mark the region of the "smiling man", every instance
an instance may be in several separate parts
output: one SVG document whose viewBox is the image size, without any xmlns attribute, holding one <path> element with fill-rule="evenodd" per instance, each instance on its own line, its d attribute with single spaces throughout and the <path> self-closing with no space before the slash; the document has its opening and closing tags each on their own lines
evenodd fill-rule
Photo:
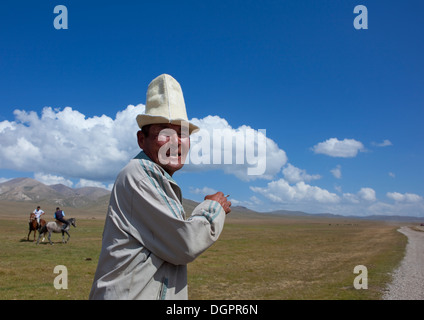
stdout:
<svg viewBox="0 0 424 320">
<path fill-rule="evenodd" d="M 190 147 L 190 134 L 199 128 L 188 121 L 184 99 L 180 85 L 173 77 L 164 74 L 153 80 L 147 89 L 146 113 L 136 117 L 141 130 L 137 133 L 138 143 L 142 151 L 120 172 L 113 188 L 103 234 L 102 247 L 94 280 L 89 299 L 187 299 L 187 265 L 213 244 L 218 238 L 223 228 L 226 214 L 230 212 L 231 204 L 222 192 L 206 196 L 204 201 L 198 205 L 187 220 L 182 204 L 182 192 L 172 176 L 175 172 L 182 168 Z"/>
</svg>

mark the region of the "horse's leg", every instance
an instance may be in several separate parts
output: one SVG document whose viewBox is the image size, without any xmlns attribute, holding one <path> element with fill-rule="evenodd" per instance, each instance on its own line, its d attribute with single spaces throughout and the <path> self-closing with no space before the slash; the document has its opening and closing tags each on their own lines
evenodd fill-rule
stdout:
<svg viewBox="0 0 424 320">
<path fill-rule="evenodd" d="M 39 233 L 39 236 L 36 243 L 38 246 L 39 242 L 39 241 L 41 237 L 41 233 Z"/>
<path fill-rule="evenodd" d="M 51 245 L 53 245 L 52 241 L 51 240 L 51 232 L 49 229 L 48 233 L 49 231 L 48 239 Z"/>
<path fill-rule="evenodd" d="M 70 236 L 69 232 L 67 231 L 65 231 L 68 236 L 67 242 L 69 242 Z"/>
<path fill-rule="evenodd" d="M 27 236 L 27 241 L 29 241 L 29 237 L 31 232 L 31 228 L 30 227 L 29 232 Z"/>
</svg>

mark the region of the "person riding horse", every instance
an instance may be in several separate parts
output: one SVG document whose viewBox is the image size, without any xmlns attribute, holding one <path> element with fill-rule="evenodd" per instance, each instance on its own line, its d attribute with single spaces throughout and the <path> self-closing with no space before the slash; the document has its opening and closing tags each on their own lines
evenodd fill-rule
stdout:
<svg viewBox="0 0 424 320">
<path fill-rule="evenodd" d="M 38 206 L 37 207 L 33 212 L 35 215 L 35 217 L 37 221 L 37 229 L 39 229 L 41 227 L 40 222 L 40 217 L 46 213 L 40 208 L 42 207 Z"/>
<path fill-rule="evenodd" d="M 65 214 L 63 210 L 60 210 L 59 206 L 58 208 L 57 206 L 56 211 L 54 215 L 54 218 L 58 221 L 63 223 L 62 227 L 62 231 L 63 229 L 64 231 L 69 224 L 69 222 L 65 219 L 64 218 Z"/>
</svg>

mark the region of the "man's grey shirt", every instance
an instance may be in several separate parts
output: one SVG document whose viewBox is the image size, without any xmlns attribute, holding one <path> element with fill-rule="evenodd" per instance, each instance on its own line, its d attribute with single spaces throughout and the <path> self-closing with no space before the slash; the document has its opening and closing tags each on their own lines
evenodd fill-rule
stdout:
<svg viewBox="0 0 424 320">
<path fill-rule="evenodd" d="M 187 265 L 208 248 L 217 240 L 223 228 L 226 215 L 221 205 L 215 201 L 207 200 L 199 204 L 193 211 L 189 219 L 187 219 L 182 205 L 182 195 L 179 187 L 170 175 L 141 152 L 135 159 L 131 160 L 118 176 L 112 191 L 102 239 L 102 247 L 94 280 L 90 294 L 90 299 L 187 299 Z"/>
</svg>

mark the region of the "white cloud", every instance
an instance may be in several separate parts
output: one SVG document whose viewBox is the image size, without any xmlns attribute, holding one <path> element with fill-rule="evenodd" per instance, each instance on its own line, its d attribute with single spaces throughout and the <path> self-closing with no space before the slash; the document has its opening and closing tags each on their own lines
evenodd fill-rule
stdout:
<svg viewBox="0 0 424 320">
<path fill-rule="evenodd" d="M 124 110 L 117 113 L 115 119 L 105 116 L 88 118 L 80 112 L 67 107 L 62 110 L 45 107 L 42 111 L 40 118 L 35 112 L 15 110 L 15 121 L 11 122 L 6 121 L 0 122 L 0 143 L 2 150 L 0 154 L 0 168 L 21 171 L 36 172 L 46 178 L 55 176 L 66 177 L 63 179 L 77 178 L 100 181 L 114 180 L 119 171 L 136 153 L 138 149 L 135 133 L 138 128 L 135 119 L 138 113 L 144 112 L 144 105 L 135 106 L 131 105 Z"/>
<path fill-rule="evenodd" d="M 1 133 L 7 129 L 14 130 L 15 124 L 14 122 L 5 121 L 1 121 L 3 122 L 0 122 L 0 133 Z"/>
<path fill-rule="evenodd" d="M 218 192 L 218 191 L 212 188 L 206 187 L 206 186 L 202 188 L 190 188 L 190 193 L 195 194 L 202 195 L 204 196 L 214 194 Z"/>
<path fill-rule="evenodd" d="M 343 193 L 343 199 L 347 201 L 348 203 L 352 203 L 357 204 L 361 201 L 359 201 L 359 197 L 357 195 L 350 193 Z"/>
<path fill-rule="evenodd" d="M 359 190 L 356 194 L 348 193 L 344 193 L 343 195 L 343 199 L 347 201 L 347 203 L 353 203 L 357 204 L 362 203 L 366 203 L 373 202 L 377 200 L 375 190 L 371 188 L 365 187 Z"/>
<path fill-rule="evenodd" d="M 341 170 L 341 166 L 339 165 L 337 165 L 336 168 L 335 168 L 329 171 L 334 175 L 332 176 L 336 177 L 334 178 L 341 179 L 342 175 Z"/>
<path fill-rule="evenodd" d="M 417 195 L 410 194 L 388 193 L 388 196 L 396 200 L 394 204 L 386 203 L 378 200 L 374 189 L 365 186 L 355 193 L 344 193 L 340 196 L 337 195 L 317 186 L 312 186 L 300 181 L 292 186 L 284 179 L 274 181 L 270 182 L 264 187 L 250 187 L 251 190 L 267 199 L 262 205 L 251 204 L 257 210 L 267 211 L 283 209 L 304 211 L 310 213 L 323 213 L 327 212 L 333 214 L 362 216 L 371 215 L 384 215 L 423 216 L 424 210 L 424 203 L 423 198 Z"/>
<path fill-rule="evenodd" d="M 256 205 L 261 205 L 263 203 L 262 200 L 261 201 L 258 197 L 254 196 L 252 196 L 249 198 L 251 202 L 252 202 Z"/>
<path fill-rule="evenodd" d="M 78 183 L 76 184 L 76 188 L 92 187 L 103 188 L 110 190 L 112 190 L 113 186 L 113 184 L 105 185 L 103 183 L 96 181 L 88 180 L 84 179 L 80 179 Z"/>
<path fill-rule="evenodd" d="M 305 181 L 308 182 L 314 180 L 321 179 L 321 176 L 317 174 L 313 175 L 307 174 L 306 170 L 298 168 L 289 163 L 286 167 L 283 168 L 283 171 L 284 179 L 290 183 L 296 183 L 301 181 Z"/>
<path fill-rule="evenodd" d="M 313 152 L 317 154 L 324 154 L 333 157 L 341 157 L 345 158 L 356 157 L 359 151 L 364 151 L 364 147 L 362 143 L 353 139 L 349 139 L 339 140 L 336 138 L 331 138 L 327 140 L 319 143 L 312 148 Z"/>
<path fill-rule="evenodd" d="M 388 215 L 409 216 L 413 216 L 424 217 L 424 204 L 422 201 L 414 202 L 396 202 L 392 204 L 379 201 L 372 204 L 366 208 L 366 214 L 371 215 L 373 214 L 378 215 Z"/>
<path fill-rule="evenodd" d="M 389 192 L 385 195 L 389 198 L 396 201 L 396 202 L 413 203 L 421 202 L 423 199 L 422 197 L 416 194 L 408 193 L 400 194 L 402 193 L 394 192 Z"/>
<path fill-rule="evenodd" d="M 250 187 L 251 190 L 261 194 L 272 201 L 278 203 L 297 203 L 305 201 L 309 201 L 321 203 L 336 203 L 340 201 L 340 197 L 335 194 L 316 186 L 312 186 L 301 181 L 291 186 L 285 179 L 280 179 L 276 181 L 269 182 L 265 188 L 261 187 Z"/>
<path fill-rule="evenodd" d="M 362 199 L 368 201 L 376 201 L 376 195 L 375 190 L 374 190 L 371 188 L 361 188 L 359 192 L 358 191 L 358 196 Z"/>
<path fill-rule="evenodd" d="M 191 136 L 191 147 L 187 165 L 182 169 L 186 171 L 201 170 L 201 171 L 219 169 L 224 171 L 225 173 L 232 174 L 244 181 L 248 181 L 258 179 L 271 179 L 278 173 L 288 160 L 285 151 L 279 148 L 277 144 L 271 139 L 266 136 L 266 130 L 256 130 L 244 125 L 234 129 L 226 120 L 217 116 L 208 116 L 202 119 L 192 119 L 192 122 L 200 127 L 199 131 Z"/>
<path fill-rule="evenodd" d="M 384 141 L 380 143 L 372 142 L 372 145 L 379 147 L 384 147 L 391 146 L 393 145 L 391 141 L 387 139 L 384 140 Z"/>
<path fill-rule="evenodd" d="M 232 207 L 236 206 L 240 206 L 249 208 L 258 207 L 259 209 L 256 209 L 260 212 L 261 211 L 260 209 L 262 205 L 263 204 L 262 200 L 261 200 L 255 196 L 253 196 L 248 199 L 250 200 L 238 200 L 231 197 L 230 197 L 229 201 L 230 200 L 232 204 Z"/>
<path fill-rule="evenodd" d="M 80 186 L 88 181 L 114 181 L 118 173 L 139 151 L 136 136 L 137 129 L 136 116 L 146 110 L 143 104 L 131 105 L 116 114 L 115 119 L 105 115 L 89 117 L 68 106 L 62 110 L 45 107 L 40 116 L 33 111 L 14 110 L 15 121 L 0 121 L 0 168 L 28 172 L 35 172 L 44 181 L 58 181 L 68 185 L 71 179 L 81 179 Z M 255 130 L 247 126 L 234 128 L 224 119 L 217 116 L 208 116 L 202 119 L 191 120 L 202 128 L 200 132 L 192 136 L 191 155 L 195 150 L 199 159 L 199 153 L 210 157 L 210 164 L 201 163 L 196 165 L 193 161 L 182 169 L 188 171 L 198 170 L 202 171 L 218 169 L 233 175 L 244 181 L 259 179 L 272 179 L 287 161 L 286 153 L 272 140 L 266 137 L 266 130 Z M 204 149 L 205 143 L 198 137 L 203 134 L 213 138 L 213 133 L 223 133 L 221 145 L 211 142 Z M 221 163 L 213 164 L 213 157 L 222 153 Z M 227 154 L 231 156 L 230 163 L 225 163 Z M 191 161 L 196 157 L 190 157 Z"/>
<path fill-rule="evenodd" d="M 73 186 L 73 182 L 70 180 L 63 177 L 52 175 L 51 174 L 35 173 L 34 176 L 34 178 L 40 182 L 45 183 L 43 184 L 49 185 L 62 184 L 66 186 L 71 187 Z"/>
</svg>

